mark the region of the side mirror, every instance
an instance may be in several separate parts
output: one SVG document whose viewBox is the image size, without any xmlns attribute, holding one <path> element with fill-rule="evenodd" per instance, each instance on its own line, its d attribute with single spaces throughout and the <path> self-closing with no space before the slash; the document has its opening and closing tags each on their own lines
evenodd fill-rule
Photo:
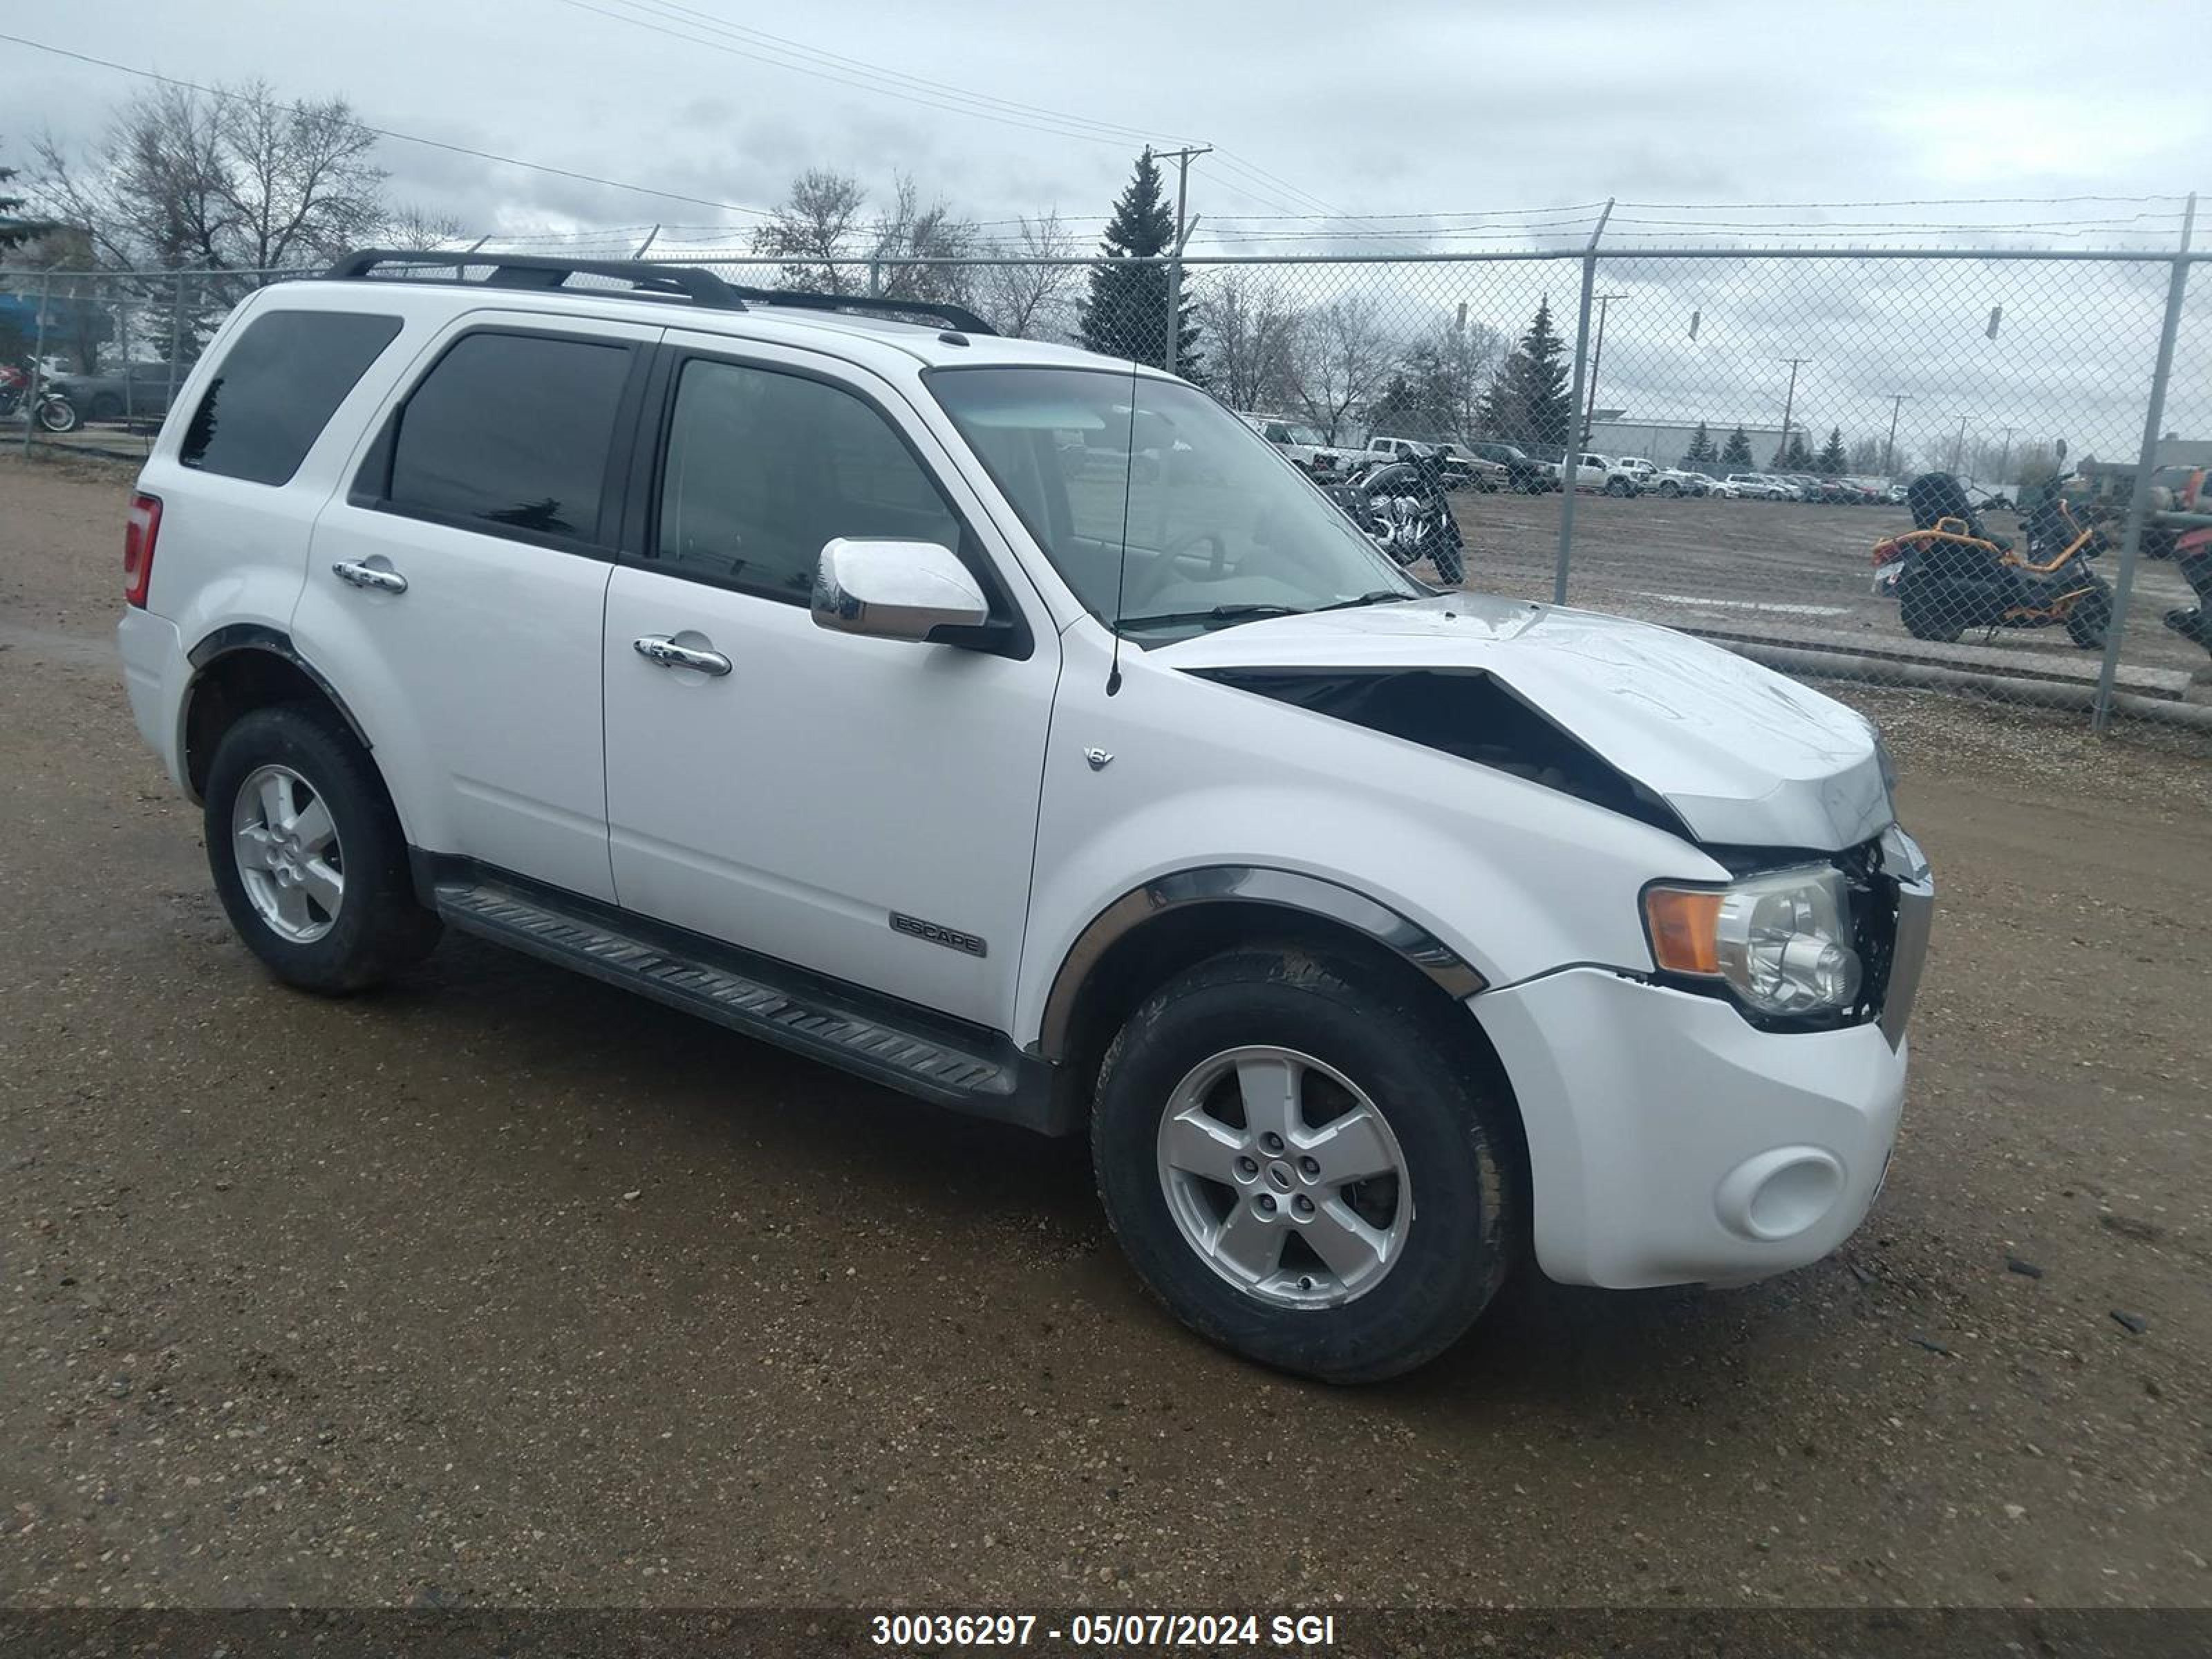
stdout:
<svg viewBox="0 0 2212 1659">
<path fill-rule="evenodd" d="M 885 639 L 980 645 L 991 623 L 989 603 L 975 578 L 951 550 L 933 542 L 838 538 L 827 542 L 819 556 L 811 605 L 812 618 L 820 628 Z"/>
</svg>

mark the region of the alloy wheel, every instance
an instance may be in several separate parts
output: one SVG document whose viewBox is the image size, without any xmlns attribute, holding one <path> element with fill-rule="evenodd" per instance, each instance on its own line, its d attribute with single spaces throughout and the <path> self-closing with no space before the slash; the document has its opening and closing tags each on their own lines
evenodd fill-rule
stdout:
<svg viewBox="0 0 2212 1659">
<path fill-rule="evenodd" d="M 343 851 L 334 821 L 322 796 L 302 775 L 284 765 L 270 764 L 256 769 L 245 781 L 235 797 L 233 812 L 233 854 L 244 890 L 258 916 L 274 933 L 293 944 L 311 944 L 325 937 L 334 925 L 343 902 L 344 868 Z"/>
<path fill-rule="evenodd" d="M 1168 1208 L 1186 1243 L 1221 1278 L 1258 1301 L 1280 1307 L 1319 1308 L 1344 1304 L 1372 1290 L 1403 1255 L 1414 1212 L 1406 1159 L 1380 1108 L 1358 1085 L 1323 1061 L 1285 1048 L 1259 1044 L 1224 1051 L 1199 1064 L 1177 1085 L 1163 1115 L 1158 1138 L 1158 1173 Z"/>
</svg>

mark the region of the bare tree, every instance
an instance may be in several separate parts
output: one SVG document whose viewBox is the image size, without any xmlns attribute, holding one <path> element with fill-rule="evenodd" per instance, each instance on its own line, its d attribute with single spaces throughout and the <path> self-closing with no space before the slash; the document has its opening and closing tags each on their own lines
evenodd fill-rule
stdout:
<svg viewBox="0 0 2212 1659">
<path fill-rule="evenodd" d="M 416 204 L 391 211 L 376 234 L 376 240 L 385 246 L 403 250 L 428 252 L 446 249 L 465 240 L 462 223 L 449 216 L 434 215 Z"/>
<path fill-rule="evenodd" d="M 1301 411 L 1333 444 L 1350 414 L 1372 399 L 1382 387 L 1396 358 L 1392 342 L 1377 319 L 1373 301 L 1363 295 L 1346 295 L 1305 313 L 1298 320 L 1291 356 L 1291 390 Z"/>
<path fill-rule="evenodd" d="M 956 216 L 941 197 L 924 209 L 913 178 L 902 173 L 896 175 L 892 204 L 872 226 L 869 258 L 886 261 L 879 274 L 876 290 L 886 297 L 945 301 L 966 305 L 971 303 L 974 267 L 959 264 L 910 264 L 905 261 L 956 260 L 973 254 L 978 239 L 973 222 Z"/>
<path fill-rule="evenodd" d="M 841 294 L 857 289 L 849 268 L 828 262 L 853 255 L 862 228 L 866 192 L 853 175 L 811 167 L 799 175 L 769 222 L 757 228 L 752 240 L 755 252 L 783 260 L 786 287 Z"/>
<path fill-rule="evenodd" d="M 1208 370 L 1215 391 L 1235 410 L 1261 412 L 1296 398 L 1294 361 L 1300 321 L 1278 278 L 1254 269 L 1230 267 L 1208 280 L 1198 298 L 1197 314 L 1207 343 Z"/>
<path fill-rule="evenodd" d="M 1021 262 L 985 268 L 981 295 L 986 313 L 1000 333 L 1024 338 L 1068 333 L 1073 327 L 1072 295 L 1083 267 L 1044 262 L 1072 258 L 1078 244 L 1054 209 L 1033 220 L 1025 216 L 1018 219 L 1018 246 L 1008 253 L 1011 259 Z"/>
<path fill-rule="evenodd" d="M 866 214 L 867 193 L 854 175 L 817 167 L 799 173 L 770 220 L 754 233 L 754 251 L 782 260 L 784 286 L 842 295 L 876 291 L 888 297 L 966 302 L 971 285 L 970 267 L 910 264 L 959 258 L 974 251 L 976 230 L 939 198 L 925 208 L 912 177 L 898 174 L 889 207 L 871 219 Z M 846 260 L 881 261 L 872 291 L 867 275 Z"/>
<path fill-rule="evenodd" d="M 85 231 L 100 263 L 118 268 L 198 269 L 240 274 L 228 288 L 252 286 L 253 273 L 323 260 L 367 239 L 386 220 L 380 189 L 386 173 L 371 160 L 376 137 L 340 99 L 294 104 L 258 81 L 205 93 L 169 85 L 121 111 L 83 160 L 73 162 L 50 136 L 39 141 L 41 200 L 54 216 Z"/>
</svg>

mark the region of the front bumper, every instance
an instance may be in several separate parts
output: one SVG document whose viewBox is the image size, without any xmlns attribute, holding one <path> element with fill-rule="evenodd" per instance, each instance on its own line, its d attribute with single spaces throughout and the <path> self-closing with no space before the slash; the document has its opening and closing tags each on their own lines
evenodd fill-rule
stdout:
<svg viewBox="0 0 2212 1659">
<path fill-rule="evenodd" d="M 1873 1023 L 1825 1032 L 1762 1032 L 1723 1000 L 1661 987 L 1604 968 L 1581 967 L 1477 995 L 1468 1002 L 1498 1050 L 1516 1095 L 1529 1144 L 1535 1255 L 1545 1273 L 1559 1281 L 1626 1289 L 1694 1281 L 1741 1282 L 1802 1266 L 1831 1252 L 1859 1225 L 1879 1188 L 1898 1129 L 1906 1070 L 1907 1046 Z"/>
</svg>

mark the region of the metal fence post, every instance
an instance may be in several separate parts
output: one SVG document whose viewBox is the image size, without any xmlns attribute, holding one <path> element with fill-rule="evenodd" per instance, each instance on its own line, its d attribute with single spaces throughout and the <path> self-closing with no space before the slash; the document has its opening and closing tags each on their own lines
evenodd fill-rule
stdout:
<svg viewBox="0 0 2212 1659">
<path fill-rule="evenodd" d="M 2100 735 L 2108 730 L 2113 691 L 2152 486 L 2152 478 L 2191 263 L 2190 252 L 2197 198 L 2193 191 L 2187 199 L 2179 246 L 2172 261 L 2167 298 L 2148 401 L 2142 436 L 2123 537 L 2120 566 L 2115 586 L 2094 707 L 2093 730 Z"/>
<path fill-rule="evenodd" d="M 177 360 L 180 353 L 182 319 L 184 309 L 185 279 L 180 273 L 176 279 L 173 295 L 167 374 L 167 402 L 173 406 L 175 400 L 178 380 Z"/>
<path fill-rule="evenodd" d="M 1580 448 L 1579 412 L 1582 409 L 1599 242 L 1614 203 L 1609 198 L 1588 241 L 1583 263 L 1577 325 L 1570 398 L 1568 429 L 1563 435 L 1566 442 L 1560 462 L 1560 481 L 1563 497 L 1553 590 L 1553 604 L 1564 605 L 1567 599 Z"/>
<path fill-rule="evenodd" d="M 32 453 L 37 413 L 43 389 L 46 326 L 51 283 L 51 276 L 42 276 L 40 282 L 38 307 L 34 331 L 35 341 L 30 379 L 23 405 L 24 419 L 23 452 L 27 459 Z"/>
</svg>

